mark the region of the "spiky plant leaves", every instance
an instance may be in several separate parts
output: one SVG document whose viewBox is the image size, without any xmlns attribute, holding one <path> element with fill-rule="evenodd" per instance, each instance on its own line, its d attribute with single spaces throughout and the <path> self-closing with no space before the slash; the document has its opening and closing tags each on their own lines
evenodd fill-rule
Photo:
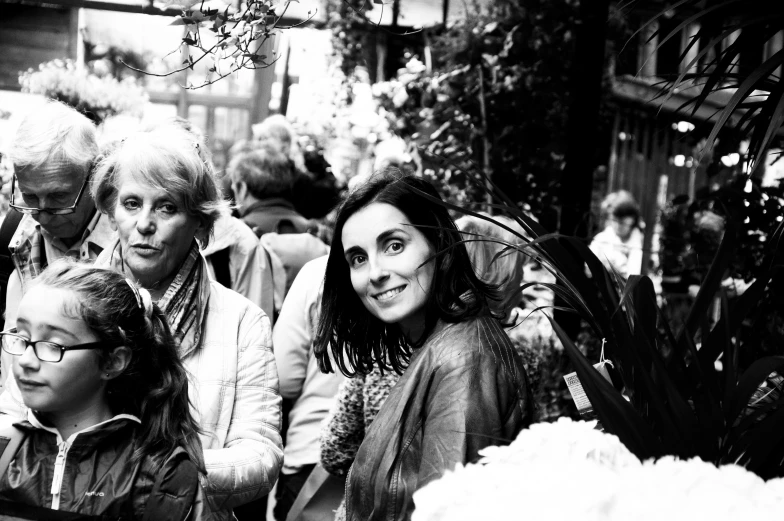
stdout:
<svg viewBox="0 0 784 521">
<path fill-rule="evenodd" d="M 728 124 L 736 125 L 749 139 L 748 159 L 753 167 L 747 174 L 752 175 L 760 166 L 765 155 L 780 132 L 784 123 L 784 79 L 777 71 L 784 61 L 783 51 L 779 50 L 751 70 L 737 68 L 742 54 L 762 52 L 761 43 L 769 41 L 784 25 L 784 12 L 777 3 L 764 0 L 730 0 L 722 2 L 705 2 L 701 0 L 681 0 L 666 7 L 644 24 L 640 31 L 663 17 L 675 16 L 680 22 L 666 34 L 658 30 L 650 37 L 660 36 L 657 49 L 694 24 L 700 28 L 687 44 L 680 55 L 681 63 L 685 65 L 674 81 L 667 82 L 659 94 L 667 100 L 676 93 L 690 96 L 684 106 L 691 106 L 693 117 L 701 107 L 707 106 L 711 95 L 724 90 L 735 90 L 730 99 L 719 111 L 704 152 L 711 148 L 721 128 Z M 695 47 L 700 51 L 692 56 Z"/>
<path fill-rule="evenodd" d="M 620 438 L 629 450 L 641 459 L 645 459 L 659 457 L 665 454 L 665 449 L 649 425 L 631 405 L 604 378 L 582 354 L 558 324 L 548 316 L 555 332 L 557 333 L 574 364 L 578 376 L 586 393 L 591 401 L 593 408 L 603 427 Z"/>
<path fill-rule="evenodd" d="M 584 389 L 604 427 L 617 436 L 638 456 L 647 458 L 671 453 L 686 458 L 696 456 L 715 463 L 738 461 L 759 473 L 782 473 L 781 461 L 774 470 L 766 460 L 784 455 L 784 398 L 746 413 L 750 399 L 772 372 L 784 370 L 784 358 L 761 359 L 738 377 L 737 363 L 738 347 L 734 335 L 743 319 L 749 314 L 771 276 L 763 275 L 729 311 L 726 301 L 722 303 L 720 321 L 711 329 L 704 329 L 701 340 L 704 352 L 695 344 L 695 334 L 704 326 L 735 249 L 736 232 L 732 222 L 728 223 L 721 243 L 683 329 L 677 336 L 670 330 L 658 305 L 652 284 L 647 277 L 632 277 L 622 286 L 582 240 L 548 233 L 516 207 L 506 204 L 490 180 L 480 175 L 476 181 L 497 198 L 496 208 L 515 220 L 525 230 L 523 234 L 488 216 L 458 207 L 421 193 L 425 197 L 452 210 L 481 218 L 505 229 L 520 239 L 519 244 L 505 244 L 504 249 L 515 249 L 537 258 L 558 280 L 560 284 L 547 284 L 585 320 L 601 339 L 606 340 L 605 350 L 620 376 L 624 386 L 623 395 L 602 377 L 557 324 L 553 326 L 576 370 Z M 784 233 L 782 225 L 771 238 L 768 264 L 774 274 L 779 262 L 776 253 Z M 713 363 L 720 352 L 725 358 L 725 371 L 720 375 Z"/>
</svg>

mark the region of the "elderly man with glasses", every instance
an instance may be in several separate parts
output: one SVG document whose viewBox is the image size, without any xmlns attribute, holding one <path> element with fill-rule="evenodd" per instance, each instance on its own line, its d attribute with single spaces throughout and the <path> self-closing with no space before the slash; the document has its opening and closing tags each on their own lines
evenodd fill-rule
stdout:
<svg viewBox="0 0 784 521">
<path fill-rule="evenodd" d="M 24 215 L 9 243 L 9 248 L 15 269 L 9 279 L 6 298 L 5 328 L 15 326 L 17 307 L 31 280 L 38 276 L 48 263 L 65 256 L 88 261 L 94 260 L 115 237 L 107 217 L 97 211 L 88 187 L 91 168 L 99 154 L 95 127 L 90 120 L 70 107 L 55 101 L 49 101 L 23 119 L 12 143 L 9 154 L 14 166 L 15 176 L 12 187 L 10 207 Z M 0 384 L 5 383 L 10 371 L 10 359 L 3 353 Z M 7 395 L 0 398 L 0 411 L 6 412 Z"/>
</svg>

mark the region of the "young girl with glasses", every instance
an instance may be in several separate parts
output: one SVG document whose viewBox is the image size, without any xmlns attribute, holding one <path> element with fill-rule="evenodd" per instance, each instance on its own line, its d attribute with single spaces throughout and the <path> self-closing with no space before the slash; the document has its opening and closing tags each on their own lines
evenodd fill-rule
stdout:
<svg viewBox="0 0 784 521">
<path fill-rule="evenodd" d="M 28 410 L 25 419 L 0 431 L 0 436 L 17 440 L 12 458 L 0 477 L 0 500 L 111 519 L 202 519 L 207 515 L 198 475 L 205 472 L 197 424 L 190 412 L 187 377 L 166 319 L 146 290 L 137 287 L 118 273 L 61 260 L 51 264 L 22 298 L 15 328 L 1 333 L 3 350 L 13 356 L 13 372 Z"/>
</svg>

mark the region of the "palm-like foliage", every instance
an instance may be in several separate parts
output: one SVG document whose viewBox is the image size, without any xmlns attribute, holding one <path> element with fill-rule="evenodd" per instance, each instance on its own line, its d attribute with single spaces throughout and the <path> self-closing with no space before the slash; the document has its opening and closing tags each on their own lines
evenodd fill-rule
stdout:
<svg viewBox="0 0 784 521">
<path fill-rule="evenodd" d="M 480 180 L 497 202 L 495 209 L 515 219 L 527 233 L 519 238 L 524 245 L 506 244 L 538 258 L 560 283 L 549 287 L 588 323 L 598 337 L 606 340 L 605 350 L 620 375 L 624 387 L 620 391 L 602 377 L 558 325 L 553 323 L 604 428 L 617 436 L 638 456 L 645 459 L 670 454 L 686 458 L 696 456 L 715 463 L 738 463 L 764 477 L 784 475 L 784 398 L 777 392 L 756 407 L 748 407 L 753 397 L 773 372 L 784 372 L 784 357 L 765 357 L 742 370 L 738 365 L 739 353 L 750 346 L 740 344 L 737 332 L 745 318 L 751 313 L 771 279 L 781 273 L 782 263 L 777 253 L 784 231 L 784 224 L 768 237 L 767 268 L 731 307 L 722 295 L 721 281 L 736 250 L 737 224 L 728 220 L 721 245 L 681 331 L 673 333 L 657 305 L 653 284 L 647 277 L 632 276 L 626 283 L 608 271 L 582 240 L 549 233 L 519 210 L 487 179 Z M 660 46 L 690 24 L 699 23 L 701 27 L 682 55 L 684 59 L 696 45 L 697 52 L 680 75 L 672 79 L 663 97 L 676 92 L 692 94 L 686 106 L 695 111 L 720 91 L 732 92 L 707 141 L 710 147 L 722 126 L 731 121 L 750 139 L 749 158 L 756 169 L 780 131 L 784 117 L 784 85 L 780 73 L 784 59 L 784 51 L 773 52 L 755 69 L 735 67 L 750 45 L 768 40 L 784 26 L 784 12 L 777 3 L 758 0 L 679 0 L 663 9 L 658 16 L 680 14 L 681 23 L 668 34 L 660 34 Z M 498 221 L 448 203 L 441 203 L 453 210 L 488 220 L 515 233 Z M 712 326 L 708 318 L 718 294 L 721 305 L 720 320 Z M 729 35 L 738 37 L 726 44 Z M 721 370 L 715 365 L 721 358 Z"/>
<path fill-rule="evenodd" d="M 648 277 L 632 277 L 625 283 L 608 271 L 581 239 L 549 233 L 517 208 L 488 179 L 481 181 L 496 201 L 495 209 L 515 219 L 526 232 L 525 236 L 484 215 L 422 195 L 453 210 L 491 221 L 517 235 L 521 242 L 517 244 L 505 243 L 505 249 L 514 248 L 538 258 L 560 283 L 547 285 L 592 327 L 598 337 L 606 340 L 605 350 L 620 374 L 623 384 L 622 393 L 602 377 L 558 325 L 553 323 L 604 428 L 617 436 L 641 459 L 673 454 L 684 458 L 697 456 L 714 464 L 737 462 L 765 477 L 779 475 L 784 446 L 784 398 L 771 401 L 753 411 L 747 408 L 752 396 L 771 373 L 784 369 L 784 357 L 770 357 L 758 360 L 741 374 L 737 367 L 738 351 L 744 348 L 735 342 L 734 334 L 780 266 L 775 250 L 784 230 L 782 225 L 772 238 L 768 275 L 760 278 L 729 310 L 724 298 L 721 320 L 710 330 L 704 326 L 711 304 L 719 291 L 722 276 L 734 251 L 734 231 L 728 228 L 718 253 L 702 286 L 683 330 L 676 336 L 670 329 L 657 305 L 653 285 Z M 721 355 L 724 369 L 717 372 L 714 362 Z M 700 350 L 693 339 L 699 331 L 702 335 Z"/>
<path fill-rule="evenodd" d="M 712 147 L 721 128 L 729 123 L 734 124 L 750 141 L 748 157 L 753 168 L 750 173 L 757 169 L 776 140 L 784 122 L 784 80 L 782 76 L 784 53 L 780 40 L 780 34 L 784 25 L 784 10 L 779 2 L 764 0 L 679 0 L 665 7 L 647 23 L 652 23 L 663 17 L 675 17 L 682 21 L 668 32 L 656 31 L 660 47 L 673 38 L 679 38 L 688 27 L 700 27 L 687 42 L 680 57 L 683 72 L 668 81 L 662 92 L 662 96 L 670 96 L 678 92 L 691 98 L 681 108 L 691 110 L 693 115 L 713 96 L 730 97 L 723 109 L 718 112 L 716 121 L 707 142 L 707 148 Z M 643 0 L 630 4 L 632 10 L 652 2 Z M 779 37 L 778 49 L 772 44 Z"/>
</svg>

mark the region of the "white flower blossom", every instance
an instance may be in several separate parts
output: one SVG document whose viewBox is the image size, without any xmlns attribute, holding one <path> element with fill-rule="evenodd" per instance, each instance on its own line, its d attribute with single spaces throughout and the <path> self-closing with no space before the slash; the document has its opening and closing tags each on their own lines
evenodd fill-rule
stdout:
<svg viewBox="0 0 784 521">
<path fill-rule="evenodd" d="M 614 436 L 595 430 L 595 422 L 573 422 L 566 418 L 552 424 L 536 424 L 525 430 L 508 446 L 487 448 L 481 451 L 482 459 L 476 464 L 462 465 L 414 493 L 415 510 L 411 521 L 470 521 L 488 519 L 508 521 L 538 519 L 553 521 L 692 521 L 703 518 L 713 521 L 766 518 L 777 518 L 784 506 L 784 479 L 774 479 L 767 482 L 739 466 L 727 465 L 718 468 L 697 458 L 685 461 L 672 457 L 642 463 Z"/>
</svg>

